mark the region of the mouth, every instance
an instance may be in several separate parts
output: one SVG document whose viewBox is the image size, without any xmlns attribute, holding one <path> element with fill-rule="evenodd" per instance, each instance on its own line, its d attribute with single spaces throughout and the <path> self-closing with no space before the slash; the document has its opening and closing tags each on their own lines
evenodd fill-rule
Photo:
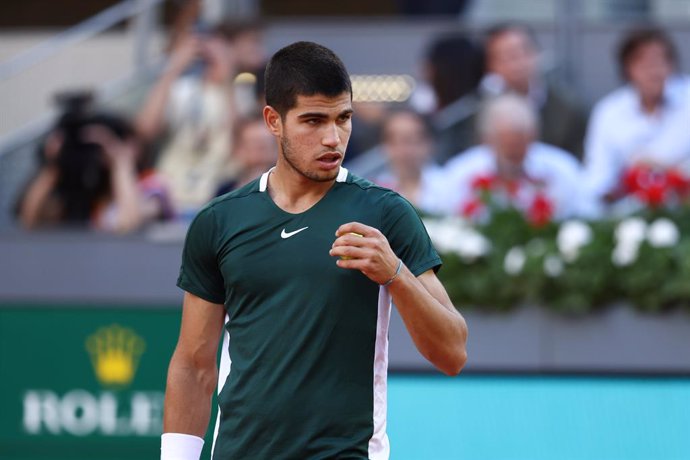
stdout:
<svg viewBox="0 0 690 460">
<path fill-rule="evenodd" d="M 343 155 L 338 152 L 327 152 L 317 157 L 317 161 L 320 165 L 322 169 L 332 169 L 340 165 L 340 163 Z"/>
</svg>

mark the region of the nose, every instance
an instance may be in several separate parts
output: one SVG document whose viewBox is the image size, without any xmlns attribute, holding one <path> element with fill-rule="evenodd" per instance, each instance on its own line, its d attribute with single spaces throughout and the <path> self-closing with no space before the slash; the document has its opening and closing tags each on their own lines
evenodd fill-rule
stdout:
<svg viewBox="0 0 690 460">
<path fill-rule="evenodd" d="M 334 124 L 332 124 L 327 127 L 322 140 L 322 145 L 327 146 L 325 147 L 333 148 L 337 147 L 340 143 L 340 139 L 337 126 Z"/>
</svg>

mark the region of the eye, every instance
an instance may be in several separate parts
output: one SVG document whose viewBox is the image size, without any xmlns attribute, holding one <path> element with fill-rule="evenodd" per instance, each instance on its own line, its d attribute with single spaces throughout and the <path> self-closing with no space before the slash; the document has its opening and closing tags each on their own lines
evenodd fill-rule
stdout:
<svg viewBox="0 0 690 460">
<path fill-rule="evenodd" d="M 344 114 L 340 116 L 339 119 L 340 122 L 345 122 L 349 121 L 352 117 L 352 114 Z"/>
<path fill-rule="evenodd" d="M 320 119 L 314 118 L 310 119 L 304 120 L 306 121 L 304 122 L 310 125 L 314 125 L 314 126 L 319 124 L 320 123 Z"/>
</svg>

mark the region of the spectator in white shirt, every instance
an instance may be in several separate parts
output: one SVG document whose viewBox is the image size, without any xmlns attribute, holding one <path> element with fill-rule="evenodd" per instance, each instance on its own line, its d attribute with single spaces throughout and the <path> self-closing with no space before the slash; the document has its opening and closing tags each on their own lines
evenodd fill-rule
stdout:
<svg viewBox="0 0 690 460">
<path fill-rule="evenodd" d="M 619 63 L 626 85 L 612 92 L 596 104 L 589 124 L 586 143 L 585 165 L 588 183 L 593 195 L 610 204 L 622 195 L 621 176 L 628 167 L 641 163 L 651 164 L 663 168 L 680 166 L 690 160 L 690 79 L 674 74 L 677 67 L 677 55 L 674 45 L 663 31 L 656 29 L 642 29 L 631 32 L 623 41 L 619 53 Z"/>
<path fill-rule="evenodd" d="M 469 218 L 481 217 L 485 203 L 482 196 L 484 190 L 489 190 L 495 202 L 516 207 L 539 223 L 551 220 L 592 213 L 591 202 L 580 187 L 581 169 L 578 163 L 570 153 L 553 146 L 537 142 L 539 120 L 535 108 L 526 98 L 513 94 L 504 94 L 489 100 L 480 113 L 478 130 L 483 143 L 459 154 L 445 165 L 446 213 L 463 215 Z"/>
<path fill-rule="evenodd" d="M 434 145 L 428 123 L 420 114 L 411 109 L 398 109 L 390 113 L 385 119 L 382 130 L 382 147 L 386 157 L 387 165 L 386 169 L 374 178 L 374 182 L 398 192 L 415 206 L 419 211 L 430 214 L 438 214 L 441 210 L 443 195 L 442 169 L 433 161 Z"/>
</svg>

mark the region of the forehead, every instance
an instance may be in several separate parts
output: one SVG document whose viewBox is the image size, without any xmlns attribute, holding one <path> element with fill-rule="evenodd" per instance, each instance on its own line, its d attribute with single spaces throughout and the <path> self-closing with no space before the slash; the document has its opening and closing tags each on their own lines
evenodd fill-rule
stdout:
<svg viewBox="0 0 690 460">
<path fill-rule="evenodd" d="M 534 47 L 531 39 L 525 31 L 518 29 L 508 29 L 489 40 L 487 47 L 490 51 L 495 52 L 503 51 L 507 48 L 517 47 L 521 47 L 532 50 Z"/>
<path fill-rule="evenodd" d="M 646 57 L 652 54 L 660 54 L 666 56 L 667 54 L 667 50 L 666 46 L 663 42 L 656 40 L 652 40 L 654 41 L 649 41 L 639 44 L 637 48 L 631 53 L 631 57 L 634 58 L 645 56 Z"/>
<path fill-rule="evenodd" d="M 384 130 L 389 133 L 402 134 L 412 131 L 423 131 L 425 127 L 422 121 L 415 115 L 408 113 L 393 114 L 387 121 L 384 126 Z"/>
<path fill-rule="evenodd" d="M 345 111 L 352 110 L 351 96 L 349 92 L 345 92 L 333 97 L 320 94 L 310 95 L 312 96 L 298 95 L 298 96 L 294 107 L 288 111 L 288 114 L 298 116 L 307 113 L 337 114 Z"/>
</svg>

